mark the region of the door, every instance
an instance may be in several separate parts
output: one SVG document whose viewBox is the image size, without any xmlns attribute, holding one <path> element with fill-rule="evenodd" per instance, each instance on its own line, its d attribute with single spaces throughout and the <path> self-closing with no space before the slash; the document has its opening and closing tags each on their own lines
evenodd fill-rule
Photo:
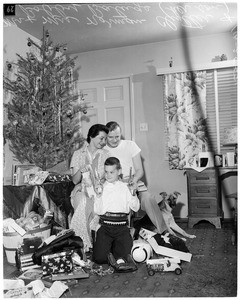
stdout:
<svg viewBox="0 0 241 300">
<path fill-rule="evenodd" d="M 93 107 L 89 108 L 86 114 L 81 113 L 81 123 L 82 133 L 84 137 L 86 137 L 89 129 L 92 125 L 98 123 L 105 124 L 110 121 L 115 121 L 121 126 L 124 139 L 131 139 L 131 128 L 130 95 L 130 85 L 129 78 L 124 78 L 122 79 L 118 79 L 98 81 L 88 82 L 77 82 L 77 89 L 84 94 L 84 100 Z"/>
</svg>

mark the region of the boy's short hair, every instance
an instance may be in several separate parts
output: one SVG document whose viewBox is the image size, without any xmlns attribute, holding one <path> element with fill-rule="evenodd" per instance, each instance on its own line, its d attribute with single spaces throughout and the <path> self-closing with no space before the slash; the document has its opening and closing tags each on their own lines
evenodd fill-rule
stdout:
<svg viewBox="0 0 241 300">
<path fill-rule="evenodd" d="M 115 157 L 110 157 L 108 158 L 107 158 L 104 164 L 106 166 L 113 166 L 115 165 L 118 170 L 121 169 L 121 165 L 119 159 Z"/>
</svg>

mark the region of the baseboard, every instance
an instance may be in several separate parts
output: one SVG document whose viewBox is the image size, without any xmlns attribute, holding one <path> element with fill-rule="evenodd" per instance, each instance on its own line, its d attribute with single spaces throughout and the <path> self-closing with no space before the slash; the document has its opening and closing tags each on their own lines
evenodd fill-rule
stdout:
<svg viewBox="0 0 241 300">
<path fill-rule="evenodd" d="M 234 219 L 232 218 L 225 218 L 221 220 L 223 223 L 233 223 L 234 221 Z"/>
<path fill-rule="evenodd" d="M 178 223 L 188 223 L 188 218 L 175 217 L 174 215 L 174 217 L 177 224 Z M 225 223 L 232 223 L 234 222 L 233 218 L 224 218 L 220 220 L 222 221 L 220 222 Z"/>
<path fill-rule="evenodd" d="M 187 218 L 183 218 L 176 216 L 174 216 L 174 218 L 177 224 L 178 223 L 188 223 L 188 216 Z M 132 220 L 135 221 L 139 219 L 145 215 L 145 212 L 141 211 L 141 213 L 139 215 L 132 217 Z M 225 223 L 230 223 L 234 222 L 233 218 L 224 218 L 220 220 L 222 221 L 220 222 Z"/>
<path fill-rule="evenodd" d="M 188 223 L 188 218 L 175 217 L 174 215 L 174 218 L 177 224 L 178 223 Z"/>
</svg>

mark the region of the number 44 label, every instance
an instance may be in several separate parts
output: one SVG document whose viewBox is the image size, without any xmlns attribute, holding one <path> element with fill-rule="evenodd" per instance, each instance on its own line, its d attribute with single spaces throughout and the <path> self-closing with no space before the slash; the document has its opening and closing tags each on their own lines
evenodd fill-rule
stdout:
<svg viewBox="0 0 241 300">
<path fill-rule="evenodd" d="M 4 4 L 4 16 L 15 16 L 15 12 L 16 6 L 15 4 Z"/>
</svg>

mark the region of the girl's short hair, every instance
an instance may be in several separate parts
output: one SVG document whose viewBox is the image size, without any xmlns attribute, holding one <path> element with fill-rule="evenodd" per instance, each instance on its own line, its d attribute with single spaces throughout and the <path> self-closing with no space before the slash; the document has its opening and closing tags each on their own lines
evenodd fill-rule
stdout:
<svg viewBox="0 0 241 300">
<path fill-rule="evenodd" d="M 100 132 L 105 132 L 107 134 L 109 133 L 109 129 L 105 125 L 101 124 L 93 124 L 95 125 L 91 126 L 88 132 L 87 137 L 87 142 L 90 143 L 91 139 L 92 138 L 93 138 L 99 135 Z"/>
<path fill-rule="evenodd" d="M 115 165 L 118 170 L 121 169 L 121 165 L 119 159 L 115 157 L 110 157 L 108 158 L 107 158 L 104 164 L 106 166 L 113 166 Z"/>
</svg>

